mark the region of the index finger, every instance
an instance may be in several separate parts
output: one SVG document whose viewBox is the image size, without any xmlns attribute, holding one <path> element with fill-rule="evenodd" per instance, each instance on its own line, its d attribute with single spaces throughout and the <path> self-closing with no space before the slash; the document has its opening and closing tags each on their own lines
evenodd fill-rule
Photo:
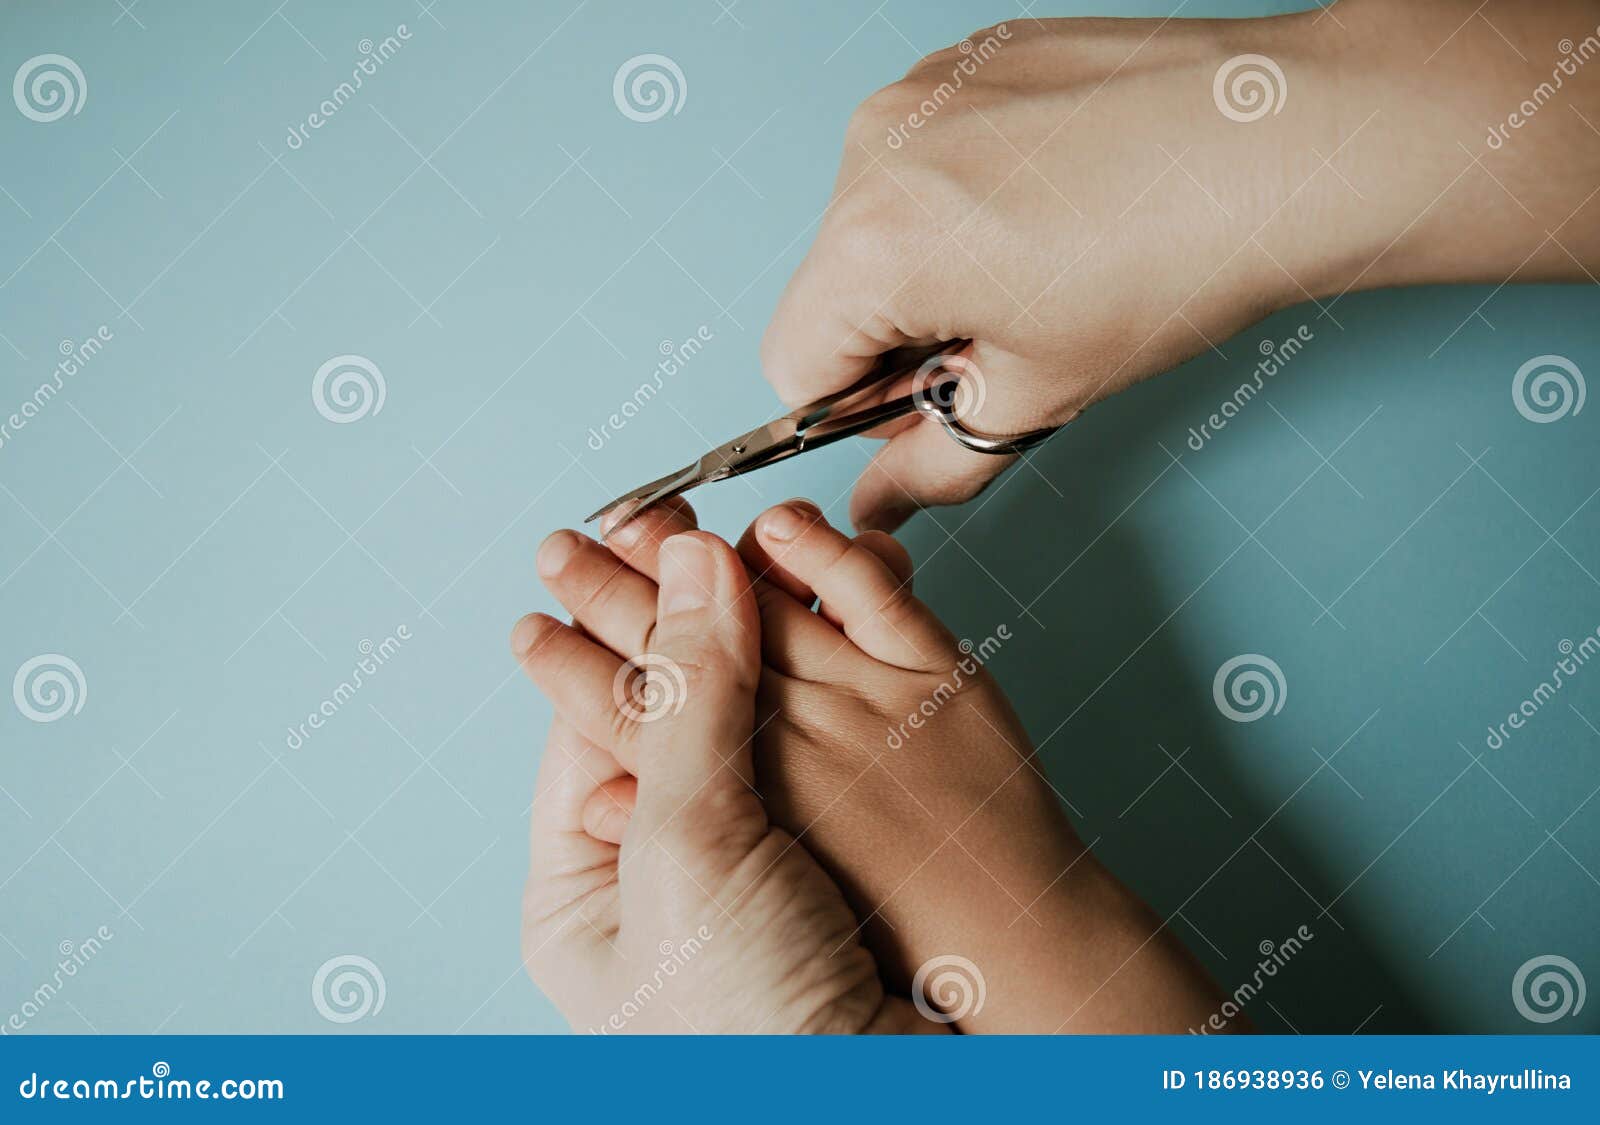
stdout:
<svg viewBox="0 0 1600 1125">
<path fill-rule="evenodd" d="M 882 351 L 914 341 L 881 310 L 901 284 L 885 266 L 891 256 L 886 247 L 874 247 L 875 240 L 848 219 L 827 223 L 783 292 L 761 342 L 762 374 L 786 403 L 797 406 L 854 383 L 866 374 Z"/>
</svg>

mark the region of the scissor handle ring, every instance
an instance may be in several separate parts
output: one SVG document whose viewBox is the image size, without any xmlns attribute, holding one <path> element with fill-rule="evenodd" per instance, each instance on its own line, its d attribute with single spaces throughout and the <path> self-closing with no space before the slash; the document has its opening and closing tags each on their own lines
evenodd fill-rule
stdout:
<svg viewBox="0 0 1600 1125">
<path fill-rule="evenodd" d="M 959 383 L 959 378 L 948 380 L 937 387 L 915 395 L 915 406 L 919 412 L 937 421 L 951 438 L 963 447 L 976 452 L 994 455 L 1015 455 L 1037 446 L 1055 434 L 1060 427 L 1046 427 L 1017 435 L 1001 436 L 982 434 L 967 427 L 956 415 L 954 385 Z M 948 390 L 952 393 L 940 393 Z"/>
</svg>

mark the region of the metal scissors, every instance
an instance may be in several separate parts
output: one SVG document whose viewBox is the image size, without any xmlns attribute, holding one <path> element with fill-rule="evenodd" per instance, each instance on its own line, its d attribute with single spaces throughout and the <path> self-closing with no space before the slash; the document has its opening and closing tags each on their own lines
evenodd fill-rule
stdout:
<svg viewBox="0 0 1600 1125">
<path fill-rule="evenodd" d="M 953 340 L 937 344 L 895 349 L 884 354 L 870 372 L 855 384 L 805 405 L 710 450 L 685 467 L 635 488 L 601 507 L 584 521 L 589 522 L 617 509 L 623 512 L 605 528 L 605 535 L 658 504 L 702 484 L 746 473 L 863 432 L 916 411 L 938 422 L 952 439 L 966 448 L 991 455 L 1017 454 L 1051 437 L 1058 427 L 1049 427 L 1014 436 L 981 435 L 965 426 L 956 415 L 957 392 L 963 373 L 971 368 L 957 353 L 971 341 Z M 883 385 L 914 374 L 912 394 L 864 406 Z"/>
</svg>

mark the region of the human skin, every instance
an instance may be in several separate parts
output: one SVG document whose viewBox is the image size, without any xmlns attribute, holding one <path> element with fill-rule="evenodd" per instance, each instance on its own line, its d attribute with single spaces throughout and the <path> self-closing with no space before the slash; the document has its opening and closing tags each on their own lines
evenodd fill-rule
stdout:
<svg viewBox="0 0 1600 1125">
<path fill-rule="evenodd" d="M 851 540 L 830 527 L 809 502 L 793 501 L 766 512 L 739 543 L 740 556 L 756 579 L 761 615 L 760 711 L 754 738 L 754 781 L 773 822 L 799 840 L 841 886 L 891 994 L 908 995 L 917 968 L 952 953 L 976 967 L 960 970 L 968 990 L 941 998 L 959 1009 L 958 1029 L 979 1032 L 1179 1032 L 1206 1023 L 1222 1004 L 1214 985 L 1155 915 L 1093 857 L 1070 826 L 1019 722 L 993 679 L 909 590 L 910 560 L 896 541 L 878 532 Z M 652 618 L 662 540 L 694 527 L 692 511 L 682 503 L 655 510 L 609 537 L 609 549 L 571 531 L 552 534 L 537 556 L 542 579 L 574 616 L 575 630 L 552 634 L 520 660 L 562 718 L 614 765 L 577 783 L 590 789 L 579 822 L 594 840 L 625 844 L 636 833 L 633 728 L 617 720 L 616 677 L 623 661 L 660 647 Z M 981 977 L 985 1003 L 976 1007 L 975 977 Z M 532 887 L 544 879 L 536 856 Z"/>
<path fill-rule="evenodd" d="M 630 832 L 615 842 L 585 831 L 585 807 L 597 786 L 620 773 L 616 753 L 558 719 L 544 755 L 531 818 L 531 872 L 524 899 L 524 962 L 532 976 L 574 1025 L 602 1032 L 908 1032 L 949 1030 L 922 1018 L 905 998 L 888 996 L 843 896 L 811 855 L 771 821 L 749 784 L 760 644 L 756 603 L 745 568 L 733 550 L 712 535 L 679 535 L 659 555 L 660 587 L 644 611 L 656 654 L 682 677 L 682 706 L 647 723 L 614 715 L 604 739 L 624 751 L 634 782 Z M 550 675 L 590 672 L 609 655 L 572 627 L 537 613 L 521 620 L 512 635 L 512 650 L 525 667 Z"/>
<path fill-rule="evenodd" d="M 834 195 L 810 251 L 785 291 L 762 343 L 763 373 L 785 400 L 797 405 L 854 382 L 886 348 L 966 337 L 984 394 L 968 391 L 957 409 L 981 433 L 1010 434 L 1069 422 L 1097 401 L 1210 348 L 1274 311 L 1312 299 L 1334 319 L 1343 294 L 1375 287 L 1460 282 L 1597 281 L 1600 256 L 1600 56 L 1573 65 L 1566 51 L 1600 39 L 1600 4 L 1594 1 L 1344 0 L 1324 10 L 1253 20 L 1015 19 L 920 61 L 904 78 L 867 99 L 850 120 Z M 913 417 L 879 433 L 890 438 L 858 481 L 849 511 L 857 528 L 894 529 L 919 506 L 968 500 L 1015 460 L 963 451 L 930 422 Z M 1223 114 L 1212 88 L 1220 69 L 1242 54 L 1268 57 L 1285 79 L 1260 118 L 1242 123 Z"/>
</svg>

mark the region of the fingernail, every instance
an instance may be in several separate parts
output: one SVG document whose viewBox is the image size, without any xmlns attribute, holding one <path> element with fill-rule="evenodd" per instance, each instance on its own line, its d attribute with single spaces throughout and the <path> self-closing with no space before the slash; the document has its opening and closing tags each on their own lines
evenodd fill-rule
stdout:
<svg viewBox="0 0 1600 1125">
<path fill-rule="evenodd" d="M 806 524 L 806 519 L 790 502 L 770 510 L 761 517 L 760 531 L 769 538 L 784 542 L 792 540 L 798 536 Z"/>
<path fill-rule="evenodd" d="M 536 556 L 536 568 L 541 577 L 548 579 L 558 575 L 577 547 L 577 536 L 569 531 L 560 531 L 549 536 L 541 546 Z"/>
<path fill-rule="evenodd" d="M 624 548 L 630 548 L 636 545 L 640 537 L 641 527 L 639 521 L 630 519 L 603 531 L 603 538 L 607 544 Z"/>
<path fill-rule="evenodd" d="M 532 648 L 543 631 L 545 618 L 538 614 L 530 614 L 519 621 L 513 629 L 511 643 L 513 651 L 520 656 Z"/>
<path fill-rule="evenodd" d="M 710 604 L 716 578 L 714 561 L 708 548 L 693 536 L 677 535 L 666 540 L 661 549 L 660 613 L 664 616 L 701 609 Z"/>
</svg>

